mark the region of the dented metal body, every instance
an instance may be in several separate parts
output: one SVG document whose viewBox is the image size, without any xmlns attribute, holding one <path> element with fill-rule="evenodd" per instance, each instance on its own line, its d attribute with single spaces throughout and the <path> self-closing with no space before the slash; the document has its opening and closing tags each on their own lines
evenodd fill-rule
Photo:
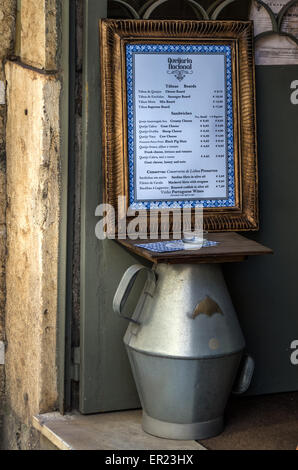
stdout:
<svg viewBox="0 0 298 470">
<path fill-rule="evenodd" d="M 196 264 L 158 264 L 153 271 L 141 266 L 132 266 L 124 275 L 114 298 L 114 310 L 122 316 L 122 310 L 138 272 L 146 269 L 148 278 L 125 335 L 124 339 L 143 409 L 143 429 L 149 433 L 162 437 L 178 439 L 200 439 L 210 437 L 221 432 L 223 428 L 223 414 L 228 397 L 231 392 L 245 345 L 244 339 L 219 265 Z"/>
</svg>

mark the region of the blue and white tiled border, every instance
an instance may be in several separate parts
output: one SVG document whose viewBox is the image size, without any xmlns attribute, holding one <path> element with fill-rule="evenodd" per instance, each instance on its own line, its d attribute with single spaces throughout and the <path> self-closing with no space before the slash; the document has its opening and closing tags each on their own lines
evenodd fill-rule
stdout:
<svg viewBox="0 0 298 470">
<path fill-rule="evenodd" d="M 184 208 L 199 207 L 211 208 L 215 207 L 235 207 L 234 152 L 233 125 L 232 70 L 231 47 L 224 45 L 171 45 L 167 44 L 163 45 L 153 44 L 127 44 L 126 49 L 127 94 L 128 132 L 128 151 L 129 173 L 129 200 L 131 209 L 136 209 Z M 135 152 L 134 129 L 134 74 L 133 57 L 135 53 L 145 53 L 149 53 L 210 54 L 224 54 L 226 66 L 226 86 L 227 114 L 226 118 L 227 146 L 228 159 L 227 163 L 228 169 L 228 197 L 225 199 L 212 199 L 169 201 L 135 201 L 134 180 L 134 158 Z"/>
</svg>

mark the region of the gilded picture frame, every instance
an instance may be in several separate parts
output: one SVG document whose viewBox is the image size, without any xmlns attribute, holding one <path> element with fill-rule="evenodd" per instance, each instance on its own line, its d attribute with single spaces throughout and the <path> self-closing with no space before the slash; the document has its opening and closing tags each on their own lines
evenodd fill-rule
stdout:
<svg viewBox="0 0 298 470">
<path fill-rule="evenodd" d="M 254 55 L 253 46 L 253 27 L 251 21 L 231 21 L 139 20 L 119 20 L 105 19 L 100 21 L 101 77 L 102 97 L 102 132 L 104 191 L 104 202 L 113 206 L 117 218 L 121 219 L 126 216 L 129 207 L 137 210 L 146 220 L 150 208 L 158 212 L 159 228 L 161 215 L 165 204 L 133 205 L 132 192 L 131 160 L 133 152 L 130 133 L 133 122 L 130 111 L 131 92 L 128 77 L 130 51 L 138 51 L 141 46 L 148 51 L 153 44 L 162 53 L 170 45 L 173 50 L 180 52 L 191 47 L 196 51 L 203 47 L 228 52 L 230 59 L 231 81 L 230 114 L 233 146 L 232 155 L 233 161 L 231 173 L 228 174 L 229 183 L 233 181 L 232 190 L 225 198 L 213 204 L 204 203 L 203 208 L 204 229 L 210 232 L 258 230 L 258 193 L 255 88 Z M 170 206 L 170 232 L 174 232 L 173 215 L 175 208 Z M 127 216 L 125 223 L 129 223 L 131 216 Z"/>
</svg>

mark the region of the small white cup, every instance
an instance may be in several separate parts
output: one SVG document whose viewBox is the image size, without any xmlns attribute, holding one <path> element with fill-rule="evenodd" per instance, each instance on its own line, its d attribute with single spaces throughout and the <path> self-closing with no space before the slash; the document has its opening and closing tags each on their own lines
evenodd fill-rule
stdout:
<svg viewBox="0 0 298 470">
<path fill-rule="evenodd" d="M 184 245 L 184 249 L 189 250 L 197 250 L 201 248 L 203 244 L 204 240 L 204 236 L 209 232 L 201 230 L 203 231 L 187 231 L 183 232 L 183 238 L 182 240 Z"/>
</svg>

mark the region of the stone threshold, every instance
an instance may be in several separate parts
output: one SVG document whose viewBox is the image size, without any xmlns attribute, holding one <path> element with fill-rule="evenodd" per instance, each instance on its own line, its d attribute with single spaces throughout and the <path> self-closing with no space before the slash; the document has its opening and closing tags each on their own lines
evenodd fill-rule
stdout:
<svg viewBox="0 0 298 470">
<path fill-rule="evenodd" d="M 189 440 L 185 441 L 164 439 L 152 436 L 143 431 L 141 425 L 141 420 L 142 414 L 141 410 L 133 410 L 131 411 L 126 411 L 88 415 L 83 415 L 77 412 L 73 412 L 69 414 L 63 415 L 57 412 L 38 415 L 33 417 L 33 426 L 56 447 L 60 450 L 195 450 L 206 450 L 204 447 L 195 441 Z"/>
</svg>

